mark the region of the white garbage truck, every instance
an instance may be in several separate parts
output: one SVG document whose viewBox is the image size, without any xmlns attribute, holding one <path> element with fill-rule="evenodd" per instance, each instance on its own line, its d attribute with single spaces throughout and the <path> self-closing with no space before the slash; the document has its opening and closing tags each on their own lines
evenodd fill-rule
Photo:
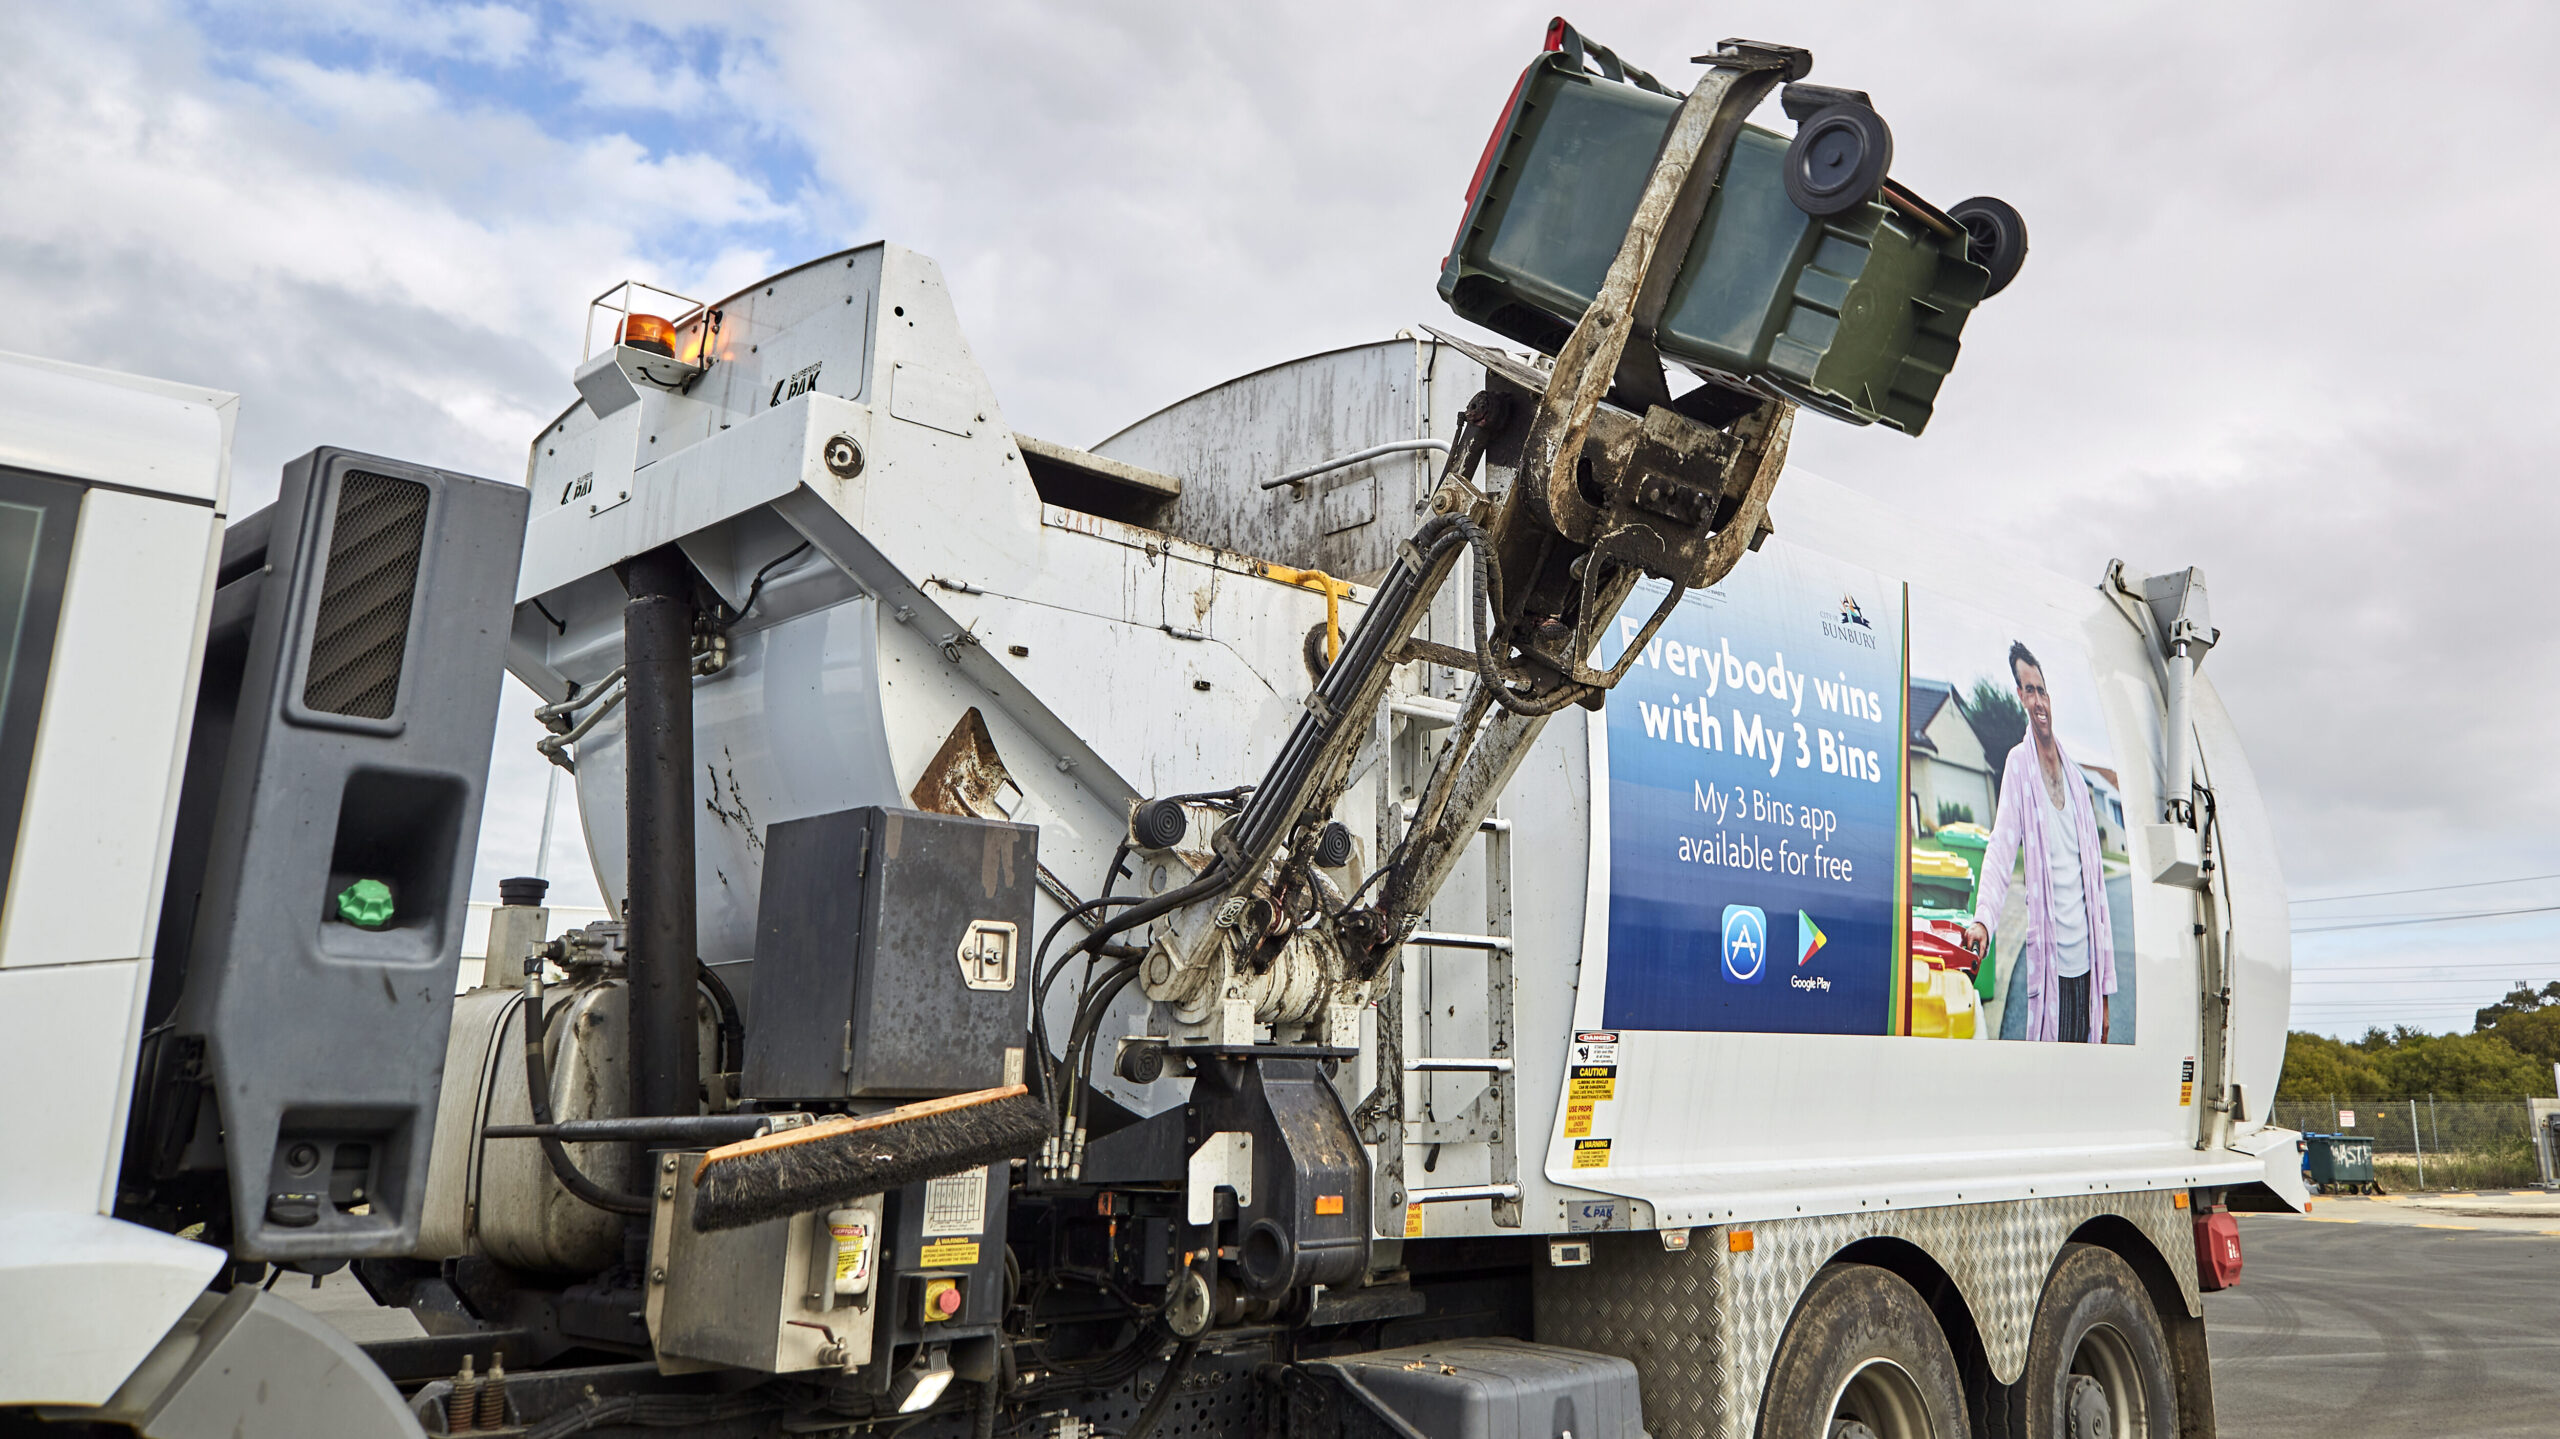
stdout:
<svg viewBox="0 0 2560 1439">
<path fill-rule="evenodd" d="M 1443 290 L 1519 349 L 1421 331 L 1277 364 L 1175 403 L 1084 449 L 1013 431 L 931 259 L 886 243 L 825 256 L 708 303 L 625 284 L 595 301 L 573 401 L 533 439 L 523 486 L 324 447 L 287 467 L 274 505 L 230 513 L 231 396 L 24 358 L 0 363 L 0 806 L 12 823 L 0 944 L 0 1432 L 42 1434 L 620 1434 L 1662 1436 L 2208 1435 L 2215 1430 L 2200 1294 L 2238 1278 L 2233 1209 L 2300 1204 L 2295 1138 L 2264 1121 L 2282 1057 L 2289 957 L 2277 851 L 2241 747 L 2200 665 L 2217 638 L 2196 571 L 2059 578 L 1983 548 L 1978 527 L 1784 472 L 1799 413 L 1920 428 L 1970 305 L 2016 268 L 2006 207 L 1937 211 L 1872 166 L 1865 96 L 1804 85 L 1802 52 L 1727 41 L 1683 97 L 1559 26 L 1489 144 Z M 505 880 L 481 987 L 453 993 L 502 672 L 534 691 L 612 919 L 555 927 L 539 881 Z M 1535 253 L 1580 211 L 1530 192 L 1613 104 L 1655 127 L 1594 262 Z M 1758 340 L 1706 324 L 1708 279 L 1774 215 L 1787 228 Z M 404 1317 L 399 1335 L 359 1341 L 295 1297 L 326 1279 Z M 1794 142 L 1741 123 L 1782 84 Z"/>
</svg>

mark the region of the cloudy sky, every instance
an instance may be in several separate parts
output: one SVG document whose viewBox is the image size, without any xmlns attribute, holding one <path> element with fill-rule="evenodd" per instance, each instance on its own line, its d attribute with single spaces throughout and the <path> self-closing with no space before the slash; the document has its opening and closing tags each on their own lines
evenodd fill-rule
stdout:
<svg viewBox="0 0 2560 1439">
<path fill-rule="evenodd" d="M 244 509 L 270 496 L 282 461 L 326 442 L 502 477 L 521 475 L 526 438 L 565 403 L 587 297 L 629 276 L 708 296 L 807 257 L 885 236 L 937 256 L 1016 426 L 1086 443 L 1182 394 L 1287 356 L 1447 320 L 1432 283 L 1485 131 L 1549 13 L 1510 5 L 701 5 L 90 0 L 0 7 L 0 304 L 7 347 L 241 391 L 235 485 Z M 2560 874 L 2551 714 L 2560 693 L 2544 593 L 2560 504 L 2549 481 L 2556 292 L 2535 279 L 2560 212 L 2560 11 L 2534 4 L 2167 6 L 1639 4 L 1572 15 L 1587 32 L 1668 79 L 1726 34 L 1808 46 L 1820 81 L 1869 90 L 1896 132 L 1896 175 L 1942 203 L 1989 191 L 2019 205 L 2034 235 L 2027 272 L 1968 327 L 1966 353 L 1925 439 L 1807 421 L 1797 462 L 1891 501 L 1968 517 L 1986 538 L 2093 581 L 2113 555 L 2148 570 L 2204 565 L 2225 639 L 2209 667 L 2245 730 L 2302 898 Z M 2515 977 L 2560 978 L 2560 914 L 2306 933 L 2296 1022 L 2335 1031 L 2400 1020 L 2448 1028 Z M 531 866 L 543 789 L 524 692 L 511 687 L 478 886 Z M 2560 905 L 2560 879 L 2299 906 L 2303 926 Z M 552 860 L 566 899 L 594 893 L 567 822 Z"/>
</svg>

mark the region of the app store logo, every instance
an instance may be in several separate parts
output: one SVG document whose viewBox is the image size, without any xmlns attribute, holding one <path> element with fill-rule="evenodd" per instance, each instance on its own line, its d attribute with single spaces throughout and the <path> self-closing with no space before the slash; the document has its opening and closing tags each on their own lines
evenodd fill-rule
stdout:
<svg viewBox="0 0 2560 1439">
<path fill-rule="evenodd" d="M 1725 978 L 1737 983 L 1759 983 L 1765 974 L 1767 924 L 1764 912 L 1758 906 L 1728 905 L 1722 915 L 1722 962 Z"/>
</svg>

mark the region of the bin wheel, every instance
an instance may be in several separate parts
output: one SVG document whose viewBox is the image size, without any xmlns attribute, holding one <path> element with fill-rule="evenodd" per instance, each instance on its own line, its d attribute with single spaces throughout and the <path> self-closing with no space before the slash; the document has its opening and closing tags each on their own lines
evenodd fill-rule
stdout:
<svg viewBox="0 0 2560 1439">
<path fill-rule="evenodd" d="M 1302 659 L 1312 681 L 1320 681 L 1332 663 L 1327 654 L 1327 625 L 1319 620 L 1307 633 L 1302 646 Z"/>
<path fill-rule="evenodd" d="M 2009 203 L 1992 196 L 1978 196 L 1964 201 L 1948 210 L 1949 216 L 1965 228 L 1969 238 L 1969 256 L 1991 273 L 1984 298 L 2000 293 L 2018 274 L 2028 251 L 2027 231 L 2020 213 Z"/>
<path fill-rule="evenodd" d="M 1847 213 L 1870 201 L 1889 172 L 1893 149 L 1890 130 L 1879 114 L 1864 105 L 1844 102 L 1826 107 L 1805 119 L 1788 149 L 1782 174 L 1789 199 L 1807 214 L 1822 218 Z"/>
<path fill-rule="evenodd" d="M 2179 1422 L 2171 1359 L 2164 1330 L 2143 1283 L 2121 1257 L 2097 1245 L 2066 1244 L 2049 1274 L 2035 1313 L 2024 1374 L 1990 1410 L 1997 1421 L 1986 1431 L 2003 1439 L 2062 1439 L 2085 1435 L 2125 1435 L 2140 1439 L 2175 1439 Z"/>
<path fill-rule="evenodd" d="M 1764 1435 L 1819 1436 L 1830 1439 L 1941 1439 L 1970 1433 L 1953 1350 L 1927 1304 L 1910 1284 L 1887 1270 L 1864 1264 L 1836 1263 L 1819 1270 L 1804 1291 L 1770 1366 L 1757 1432 Z"/>
</svg>

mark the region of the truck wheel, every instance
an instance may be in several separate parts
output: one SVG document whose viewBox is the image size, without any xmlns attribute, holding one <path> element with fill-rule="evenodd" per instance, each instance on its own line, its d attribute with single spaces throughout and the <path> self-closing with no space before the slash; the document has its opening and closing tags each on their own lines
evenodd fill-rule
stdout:
<svg viewBox="0 0 2560 1439">
<path fill-rule="evenodd" d="M 2007 1439 L 2078 1439 L 2082 1436 L 2128 1436 L 2132 1439 L 2174 1439 L 2178 1421 L 2171 1362 L 2164 1330 L 2140 1279 L 2120 1256 L 2098 1246 L 2074 1243 L 2064 1246 L 2039 1299 L 2024 1372 L 2010 1399 Z"/>
<path fill-rule="evenodd" d="M 1999 293 L 2017 276 L 2029 247 L 2023 218 L 2013 205 L 1992 196 L 1977 196 L 1952 207 L 1947 214 L 1967 231 L 1969 257 L 1990 272 L 1985 298 Z"/>
<path fill-rule="evenodd" d="M 1784 158 L 1783 184 L 1789 199 L 1808 215 L 1827 217 L 1853 211 L 1873 198 L 1890 169 L 1893 145 L 1889 128 L 1878 113 L 1862 104 L 1846 102 L 1828 106 L 1805 119 Z"/>
<path fill-rule="evenodd" d="M 1834 1263 L 1819 1271 L 1804 1292 L 1772 1362 L 1757 1431 L 1762 1439 L 1959 1439 L 1969 1432 L 1957 1365 L 1951 1347 L 1927 1304 L 1907 1282 L 1887 1270 L 1864 1264 Z"/>
</svg>

